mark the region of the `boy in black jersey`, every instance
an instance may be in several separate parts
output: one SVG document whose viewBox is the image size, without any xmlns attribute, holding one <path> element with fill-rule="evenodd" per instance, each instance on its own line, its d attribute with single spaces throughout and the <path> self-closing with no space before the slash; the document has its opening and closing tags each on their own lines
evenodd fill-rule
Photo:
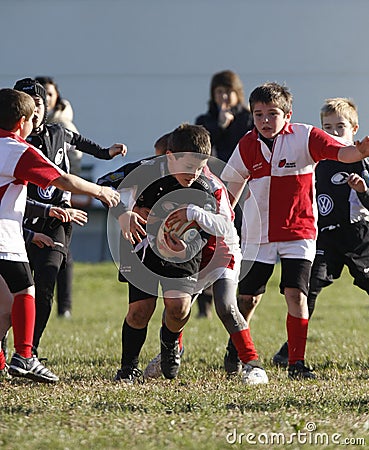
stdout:
<svg viewBox="0 0 369 450">
<path fill-rule="evenodd" d="M 24 78 L 16 82 L 14 89 L 31 95 L 35 102 L 36 108 L 33 120 L 33 129 L 26 141 L 38 149 L 50 160 L 61 169 L 68 173 L 70 168 L 68 153 L 69 149 L 77 149 L 100 159 L 110 160 L 117 155 L 125 156 L 127 149 L 125 145 L 117 143 L 108 148 L 104 148 L 84 137 L 67 129 L 63 125 L 55 123 L 45 123 L 47 111 L 46 89 L 35 80 L 30 78 Z M 49 218 L 40 218 L 36 220 L 26 220 L 25 226 L 33 231 L 44 233 L 60 244 L 54 248 L 47 247 L 43 248 L 33 246 L 27 251 L 35 282 L 36 292 L 36 317 L 33 341 L 33 351 L 36 355 L 41 337 L 46 326 L 51 312 L 54 290 L 58 273 L 65 261 L 71 240 L 72 232 L 72 226 L 70 222 L 64 223 L 57 219 Z M 29 182 L 27 190 L 27 197 L 40 202 L 63 207 L 70 207 L 71 193 L 51 186 L 46 189 L 42 189 Z"/>
<path fill-rule="evenodd" d="M 208 131 L 201 126 L 184 124 L 172 132 L 165 156 L 152 157 L 138 162 L 126 165 L 114 172 L 100 179 L 98 183 L 118 186 L 121 193 L 121 203 L 111 211 L 118 220 L 122 233 L 120 256 L 120 279 L 129 281 L 129 309 L 122 328 L 122 352 L 121 367 L 116 374 L 116 380 L 132 383 L 142 375 L 138 368 L 139 355 L 146 338 L 148 323 L 155 309 L 159 283 L 162 289 L 165 307 L 165 314 L 160 335 L 161 345 L 161 368 L 165 378 L 172 379 L 178 374 L 180 359 L 178 338 L 190 315 L 191 299 L 194 293 L 201 261 L 202 248 L 207 243 L 208 235 L 201 230 L 197 230 L 196 239 L 188 241 L 171 231 L 164 231 L 165 252 L 163 252 L 157 236 L 163 223 L 171 212 L 179 208 L 186 209 L 188 219 L 190 214 L 188 204 L 195 205 L 193 209 L 200 208 L 216 213 L 216 202 L 207 179 L 202 173 L 211 152 L 210 137 Z"/>
<path fill-rule="evenodd" d="M 369 162 L 367 158 L 350 164 L 329 160 L 322 160 L 316 167 L 316 193 L 318 209 L 318 234 L 315 258 L 312 267 L 309 290 L 307 300 L 310 319 L 315 308 L 316 299 L 323 288 L 332 284 L 334 280 L 340 277 L 344 266 L 347 266 L 354 280 L 354 284 L 369 293 L 369 193 L 368 189 L 369 169 Z M 326 100 L 321 109 L 320 114 L 322 129 L 351 143 L 359 128 L 357 108 L 353 101 L 347 98 L 332 98 Z M 287 341 L 273 357 L 273 364 L 280 366 L 287 366 L 288 345 Z"/>
</svg>

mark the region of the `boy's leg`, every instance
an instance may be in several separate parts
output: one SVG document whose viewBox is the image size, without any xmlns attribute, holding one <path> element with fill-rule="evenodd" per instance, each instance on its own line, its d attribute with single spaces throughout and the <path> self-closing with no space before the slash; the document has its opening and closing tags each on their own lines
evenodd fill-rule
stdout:
<svg viewBox="0 0 369 450">
<path fill-rule="evenodd" d="M 57 313 L 59 317 L 64 318 L 68 318 L 71 316 L 72 302 L 72 296 L 73 274 L 73 263 L 74 265 L 72 254 L 70 248 L 69 250 L 66 259 L 65 267 L 61 268 L 58 273 L 57 278 Z"/>
<path fill-rule="evenodd" d="M 116 381 L 122 381 L 131 384 L 142 377 L 142 373 L 138 369 L 139 354 L 146 339 L 148 323 L 156 307 L 156 297 L 151 297 L 146 293 L 129 284 L 129 309 L 122 326 L 122 348 L 121 367 L 118 371 L 115 378 Z"/>
<path fill-rule="evenodd" d="M 248 324 L 256 308 L 257 304 L 261 301 L 262 295 L 265 291 L 267 283 L 273 272 L 274 264 L 269 264 L 258 262 L 246 261 L 242 261 L 241 273 L 245 273 L 244 277 L 238 282 L 238 307 Z M 231 375 L 240 371 L 242 367 L 240 363 L 236 349 L 230 337 L 227 346 L 226 353 L 224 359 L 224 366 L 227 374 Z M 248 270 L 244 270 L 246 266 Z"/>
<path fill-rule="evenodd" d="M 37 355 L 37 350 L 42 335 L 49 319 L 51 312 L 55 286 L 58 273 L 62 264 L 64 257 L 63 253 L 45 247 L 41 249 L 36 246 L 33 246 L 30 252 L 30 260 L 32 264 L 32 268 L 34 273 L 35 286 L 36 290 L 36 316 L 33 340 L 34 351 Z"/>
<path fill-rule="evenodd" d="M 40 363 L 37 358 L 32 355 L 32 342 L 35 317 L 35 309 L 34 286 L 29 264 L 25 262 L 17 262 L 2 260 L 0 262 L 0 272 L 7 284 L 10 291 L 14 297 L 11 314 L 14 339 L 14 344 L 16 352 L 12 357 L 9 367 L 9 375 L 28 378 L 38 382 L 51 383 L 58 381 L 58 377 Z"/>
<path fill-rule="evenodd" d="M 288 352 L 289 378 L 303 378 L 307 379 L 315 377 L 308 368 L 304 366 L 305 358 L 305 351 L 308 328 L 308 318 L 307 295 L 310 276 L 311 262 L 303 259 L 293 259 L 281 258 L 282 272 L 280 287 L 281 293 L 284 293 L 288 309 L 286 323 L 288 343 Z"/>
<path fill-rule="evenodd" d="M 227 278 L 220 278 L 214 283 L 213 288 L 214 301 L 217 314 L 230 335 L 233 344 L 237 352 L 239 358 L 243 364 L 243 381 L 248 384 L 259 384 L 268 382 L 268 378 L 260 362 L 253 342 L 250 334 L 250 330 L 247 322 L 239 310 L 237 304 L 237 299 L 236 295 L 237 285 L 237 281 Z"/>
<path fill-rule="evenodd" d="M 160 334 L 161 346 L 161 367 L 163 375 L 168 379 L 172 379 L 176 377 L 178 373 L 180 365 L 180 350 L 179 341 L 182 331 L 190 316 L 192 294 L 181 291 L 171 290 L 166 290 L 164 293 L 165 314 Z"/>
<path fill-rule="evenodd" d="M 317 298 L 323 288 L 332 284 L 334 279 L 339 278 L 344 265 L 342 260 L 342 256 L 339 252 L 335 251 L 331 241 L 335 236 L 331 238 L 326 235 L 331 232 L 329 232 L 325 232 L 318 238 L 317 245 L 317 252 L 311 270 L 308 295 L 307 296 L 307 302 L 309 321 L 314 311 Z M 286 341 L 272 358 L 272 364 L 281 367 L 288 367 L 288 341 Z"/>
</svg>

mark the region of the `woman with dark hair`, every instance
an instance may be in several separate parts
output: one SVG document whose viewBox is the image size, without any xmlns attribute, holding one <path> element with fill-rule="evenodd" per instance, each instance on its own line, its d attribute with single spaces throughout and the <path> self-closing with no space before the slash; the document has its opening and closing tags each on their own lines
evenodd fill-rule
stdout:
<svg viewBox="0 0 369 450">
<path fill-rule="evenodd" d="M 203 126 L 211 133 L 212 155 L 224 161 L 228 160 L 241 137 L 253 127 L 252 115 L 249 109 L 245 103 L 243 85 L 239 76 L 230 69 L 214 74 L 211 81 L 210 92 L 209 108 L 206 114 L 198 116 L 195 123 Z"/>
<path fill-rule="evenodd" d="M 234 72 L 230 70 L 226 70 L 214 74 L 211 80 L 210 89 L 210 99 L 208 103 L 209 107 L 207 113 L 202 115 L 198 116 L 195 123 L 203 126 L 211 133 L 212 155 L 223 161 L 227 161 L 233 152 L 239 141 L 244 134 L 253 128 L 253 122 L 252 115 L 248 107 L 245 103 L 243 85 L 239 76 Z M 209 288 L 198 296 L 199 317 L 211 317 L 212 290 Z M 236 214 L 235 221 L 236 230 L 240 233 L 242 213 L 237 205 L 235 211 Z"/>
</svg>

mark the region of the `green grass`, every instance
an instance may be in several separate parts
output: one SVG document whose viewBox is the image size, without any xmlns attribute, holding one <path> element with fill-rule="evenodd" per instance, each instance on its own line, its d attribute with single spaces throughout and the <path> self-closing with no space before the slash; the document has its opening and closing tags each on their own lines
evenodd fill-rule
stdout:
<svg viewBox="0 0 369 450">
<path fill-rule="evenodd" d="M 121 349 L 121 326 L 127 307 L 126 285 L 117 282 L 116 271 L 113 263 L 96 264 L 75 264 L 73 317 L 70 321 L 58 319 L 54 310 L 41 344 L 40 356 L 48 356 L 47 365 L 62 379 L 56 386 L 42 385 L 19 379 L 0 382 L 0 447 L 8 449 L 170 449 L 284 448 L 282 439 L 294 441 L 285 448 L 345 448 L 338 443 L 345 438 L 351 439 L 349 448 L 366 448 L 361 439 L 369 446 L 369 333 L 368 329 L 369 305 L 367 295 L 353 285 L 350 277 L 345 271 L 341 279 L 322 293 L 309 328 L 307 359 L 315 367 L 318 379 L 312 382 L 293 382 L 288 380 L 285 372 L 270 366 L 270 358 L 284 340 L 286 309 L 283 297 L 278 293 L 279 271 L 278 266 L 251 324 L 252 335 L 270 378 L 269 385 L 247 387 L 237 379 L 227 380 L 222 365 L 227 335 L 216 315 L 210 320 L 196 318 L 197 305 L 185 331 L 185 353 L 179 377 L 172 381 L 162 379 L 148 382 L 141 386 L 128 386 L 111 381 L 119 365 Z M 159 299 L 157 310 L 151 323 L 141 359 L 142 368 L 159 350 L 158 334 L 163 303 Z M 306 426 L 316 427 L 316 431 L 305 436 Z M 235 429 L 239 443 L 232 445 Z"/>
</svg>

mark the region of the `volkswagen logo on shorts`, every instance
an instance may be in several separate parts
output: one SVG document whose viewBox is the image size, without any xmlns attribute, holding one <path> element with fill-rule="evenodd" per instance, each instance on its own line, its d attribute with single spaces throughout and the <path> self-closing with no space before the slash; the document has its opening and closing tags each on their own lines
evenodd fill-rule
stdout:
<svg viewBox="0 0 369 450">
<path fill-rule="evenodd" d="M 331 182 L 336 185 L 339 185 L 347 183 L 347 178 L 348 180 L 349 174 L 346 172 L 338 172 L 331 177 Z"/>
<path fill-rule="evenodd" d="M 333 209 L 333 201 L 331 197 L 325 194 L 318 195 L 317 200 L 317 201 L 319 212 L 322 216 L 325 216 L 329 214 Z"/>
</svg>

